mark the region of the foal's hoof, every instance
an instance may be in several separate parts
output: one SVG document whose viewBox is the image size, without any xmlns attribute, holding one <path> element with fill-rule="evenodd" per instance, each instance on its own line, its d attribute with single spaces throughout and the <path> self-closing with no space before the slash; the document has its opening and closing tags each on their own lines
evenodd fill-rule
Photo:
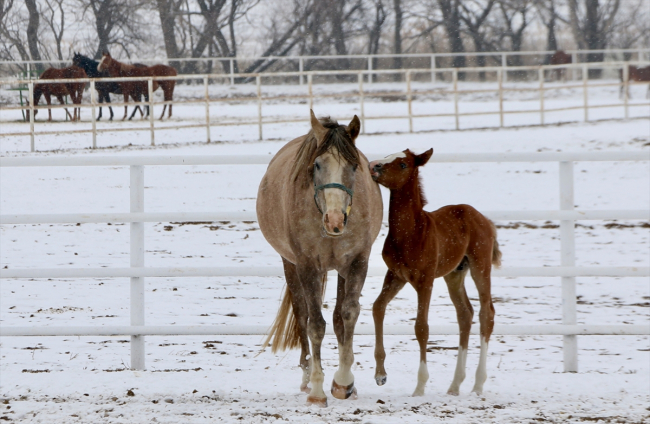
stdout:
<svg viewBox="0 0 650 424">
<path fill-rule="evenodd" d="M 301 384 L 300 389 L 303 392 L 307 394 L 311 393 L 311 388 L 305 383 L 306 384 Z"/>
<path fill-rule="evenodd" d="M 382 386 L 386 384 L 387 380 L 387 376 L 385 375 L 376 375 L 375 378 L 376 382 L 378 386 Z"/>
<path fill-rule="evenodd" d="M 334 397 L 341 400 L 346 399 L 350 399 L 355 400 L 358 398 L 356 389 L 354 386 L 354 382 L 347 386 L 339 385 L 333 379 L 332 385 L 331 392 Z"/>
<path fill-rule="evenodd" d="M 315 405 L 323 408 L 328 406 L 327 405 L 327 399 L 326 397 L 320 398 L 313 396 L 308 396 L 307 399 L 307 404 L 308 406 Z"/>
</svg>

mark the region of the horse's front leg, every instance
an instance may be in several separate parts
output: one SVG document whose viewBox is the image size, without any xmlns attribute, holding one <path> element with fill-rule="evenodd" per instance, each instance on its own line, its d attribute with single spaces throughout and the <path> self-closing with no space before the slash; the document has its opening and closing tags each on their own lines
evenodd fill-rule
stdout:
<svg viewBox="0 0 650 424">
<path fill-rule="evenodd" d="M 354 362 L 353 343 L 354 330 L 360 311 L 359 299 L 366 276 L 368 265 L 367 258 L 361 257 L 354 260 L 350 265 L 346 277 L 339 276 L 337 291 L 337 302 L 334 314 L 334 328 L 338 340 L 339 362 L 339 368 L 335 374 L 333 379 L 331 392 L 334 397 L 340 399 L 357 398 L 356 389 L 354 385 L 354 376 L 350 370 Z"/>
<path fill-rule="evenodd" d="M 322 303 L 323 281 L 322 273 L 309 264 L 305 265 L 298 265 L 297 270 L 298 274 L 304 294 L 309 316 L 307 329 L 309 338 L 311 342 L 311 370 L 310 381 L 312 386 L 307 399 L 307 405 L 317 405 L 323 407 L 327 406 L 327 398 L 323 389 L 324 375 L 322 368 L 321 357 L 321 346 L 325 334 L 326 324 L 321 312 Z"/>
<path fill-rule="evenodd" d="M 373 319 L 375 327 L 375 336 L 376 340 L 375 349 L 375 354 L 376 367 L 375 378 L 377 385 L 381 386 L 385 384 L 387 380 L 387 374 L 384 365 L 386 355 L 383 340 L 383 324 L 387 305 L 405 285 L 406 281 L 396 275 L 393 271 L 389 270 L 386 275 L 382 289 L 379 295 L 373 305 Z"/>
<path fill-rule="evenodd" d="M 416 388 L 413 393 L 413 396 L 423 396 L 425 387 L 428 380 L 429 376 L 426 360 L 427 346 L 429 335 L 428 313 L 433 284 L 433 276 L 423 276 L 419 281 L 413 284 L 416 289 L 418 297 L 418 308 L 415 326 L 415 333 L 420 349 L 420 363 L 418 373 L 418 380 Z"/>
<path fill-rule="evenodd" d="M 125 102 L 124 109 L 124 115 L 122 119 L 123 122 L 127 117 L 127 105 L 129 97 L 129 94 L 124 94 L 124 104 Z"/>
</svg>

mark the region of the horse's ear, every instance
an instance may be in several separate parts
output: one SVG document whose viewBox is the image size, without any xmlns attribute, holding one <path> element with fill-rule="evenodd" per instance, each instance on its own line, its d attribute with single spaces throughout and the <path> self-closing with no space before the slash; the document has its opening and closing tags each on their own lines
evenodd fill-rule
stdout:
<svg viewBox="0 0 650 424">
<path fill-rule="evenodd" d="M 422 166 L 426 164 L 429 160 L 433 153 L 433 148 L 432 148 L 419 155 L 415 155 L 415 166 Z"/>
<path fill-rule="evenodd" d="M 317 144 L 320 145 L 323 141 L 324 138 L 328 131 L 320 122 L 316 117 L 313 111 L 310 108 L 311 122 L 311 127 L 317 140 Z"/>
<path fill-rule="evenodd" d="M 360 121 L 357 115 L 354 115 L 354 117 L 346 128 L 346 130 L 348 133 L 353 143 L 359 134 L 360 130 Z"/>
</svg>

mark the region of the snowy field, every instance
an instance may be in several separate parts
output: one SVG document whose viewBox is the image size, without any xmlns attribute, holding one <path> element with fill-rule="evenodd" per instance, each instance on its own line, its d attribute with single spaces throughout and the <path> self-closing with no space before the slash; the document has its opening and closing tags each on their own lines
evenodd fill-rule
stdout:
<svg viewBox="0 0 650 424">
<path fill-rule="evenodd" d="M 388 384 L 379 388 L 374 381 L 373 336 L 355 337 L 357 401 L 339 401 L 329 396 L 329 408 L 307 407 L 301 392 L 297 350 L 276 356 L 267 351 L 259 354 L 261 336 L 171 336 L 146 338 L 146 371 L 129 371 L 129 337 L 9 337 L 0 339 L 0 420 L 29 423 L 197 423 L 210 422 L 507 423 L 564 422 L 650 423 L 650 339 L 646 336 L 579 336 L 579 373 L 563 373 L 561 336 L 494 336 L 488 359 L 488 377 L 482 397 L 470 393 L 478 360 L 478 337 L 471 337 L 467 378 L 458 397 L 446 395 L 455 364 L 457 337 L 430 336 L 429 381 L 425 397 L 410 397 L 416 383 L 418 348 L 414 336 L 386 336 Z M 435 152 L 650 151 L 650 125 L 647 119 L 559 125 L 561 126 L 359 136 L 358 145 L 368 156 L 410 148 L 419 152 L 433 146 Z M 282 278 L 147 278 L 146 283 L 147 325 L 269 325 L 275 316 L 283 285 Z M 0 280 L 0 322 L 2 326 L 95 325 L 129 325 L 129 279 L 79 279 L 75 280 Z M 558 164 L 550 163 L 476 164 L 430 164 L 422 170 L 430 210 L 452 203 L 468 203 L 484 211 L 558 208 Z M 129 175 L 127 167 L 0 168 L 0 205 L 2 213 L 129 212 Z M 1 227 L 1 268 L 60 267 L 123 267 L 129 264 L 129 225 L 84 224 L 80 225 L 5 225 Z M 279 266 L 281 261 L 263 238 L 256 223 L 219 222 L 195 224 L 166 222 L 145 224 L 146 266 Z M 146 212 L 252 210 L 264 166 L 153 166 L 145 168 L 145 208 Z M 205 133 L 179 132 L 164 147 L 148 148 L 148 136 L 125 132 L 101 135 L 103 150 L 87 150 L 87 140 L 64 135 L 38 138 L 39 155 L 236 154 L 275 153 L 287 140 L 307 132 L 308 120 L 299 123 L 269 126 L 269 141 L 257 142 L 256 128 L 230 127 L 209 145 L 199 143 Z M 647 209 L 650 205 L 650 168 L 648 162 L 580 162 L 575 164 L 575 200 L 580 209 Z M 600 278 L 577 278 L 578 324 L 650 324 L 650 285 L 647 278 Z M 650 266 L 649 222 L 638 221 L 580 221 L 576 229 L 576 266 Z M 494 278 L 493 287 L 497 324 L 556 324 L 561 322 L 560 278 Z M 560 265 L 558 222 L 497 222 L 505 267 Z M 416 311 L 416 293 L 407 286 L 388 307 L 386 325 L 413 324 Z M 430 324 L 455 324 L 455 313 L 441 281 L 433 289 Z M 372 324 L 371 307 L 383 280 L 374 276 L 366 280 L 359 323 Z M 336 337 L 327 335 L 322 349 L 327 385 L 338 363 Z M 359 104 L 344 103 L 335 107 L 315 103 L 316 114 L 330 114 L 346 124 Z M 23 155 L 29 140 L 2 137 L 0 149 L 5 156 Z M 335 283 L 330 281 L 322 310 L 330 328 L 335 297 Z M 371 265 L 380 264 L 385 228 L 373 248 Z M 307 117 L 306 105 L 283 105 L 283 113 Z M 368 123 L 367 132 L 390 131 L 389 123 Z M 234 104 L 227 107 L 233 116 L 256 108 Z M 68 128 L 90 124 L 53 123 L 50 128 Z M 468 277 L 468 296 L 476 301 L 476 291 Z M 23 123 L 5 123 L 3 116 L 2 132 L 7 125 L 27 129 Z M 390 109 L 401 103 L 376 103 Z"/>
</svg>

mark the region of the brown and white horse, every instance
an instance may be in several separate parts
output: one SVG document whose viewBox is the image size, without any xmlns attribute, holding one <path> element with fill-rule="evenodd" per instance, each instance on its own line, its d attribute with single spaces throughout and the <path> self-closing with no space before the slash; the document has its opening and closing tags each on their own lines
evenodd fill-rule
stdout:
<svg viewBox="0 0 650 424">
<path fill-rule="evenodd" d="M 34 85 L 34 106 L 38 106 L 40 97 L 44 96 L 48 106 L 51 105 L 51 96 L 55 96 L 59 101 L 61 105 L 65 105 L 64 96 L 69 95 L 73 104 L 81 104 L 85 82 L 71 82 L 69 83 L 43 83 Z M 88 78 L 84 70 L 76 66 L 72 66 L 65 68 L 49 68 L 42 73 L 39 79 L 43 80 L 52 79 L 69 79 Z M 73 121 L 80 120 L 80 108 L 75 107 L 73 111 L 74 116 L 70 114 L 67 108 L 65 108 L 66 114 Z M 48 121 L 52 121 L 51 109 L 48 108 Z M 27 120 L 30 120 L 29 109 L 26 113 Z M 38 110 L 34 110 L 34 115 L 38 115 Z"/>
<path fill-rule="evenodd" d="M 425 385 L 429 375 L 426 363 L 427 344 L 429 335 L 428 312 L 434 279 L 443 276 L 447 284 L 451 300 L 455 307 L 460 331 L 460 340 L 455 374 L 448 393 L 458 396 L 460 385 L 465 377 L 468 342 L 473 316 L 473 309 L 465 290 L 464 279 L 469 269 L 478 291 L 480 302 L 480 357 L 473 391 L 480 395 L 487 377 L 486 368 L 488 344 L 494 325 L 494 310 L 491 294 L 491 265 L 499 266 L 501 257 L 494 224 L 470 205 L 446 206 L 432 212 L 425 212 L 422 207 L 426 204 L 418 173 L 419 167 L 427 163 L 433 153 L 431 149 L 422 154 L 417 155 L 408 150 L 394 154 L 382 160 L 370 162 L 369 166 L 373 179 L 390 190 L 389 219 L 389 229 L 382 253 L 383 258 L 388 268 L 382 289 L 373 306 L 376 340 L 375 354 L 376 364 L 375 378 L 378 385 L 385 385 L 387 378 L 384 363 L 386 356 L 383 343 L 383 323 L 387 305 L 408 281 L 415 288 L 418 298 L 418 307 L 415 325 L 415 333 L 420 349 L 420 362 L 417 385 L 413 395 L 420 396 L 424 394 Z"/>
<path fill-rule="evenodd" d="M 301 347 L 300 364 L 303 371 L 301 390 L 308 393 L 307 403 L 327 406 L 327 398 L 323 389 L 324 374 L 321 363 L 321 346 L 325 333 L 326 324 L 321 312 L 322 300 L 328 270 L 338 271 L 337 301 L 333 313 L 334 330 L 338 341 L 339 368 L 334 375 L 331 392 L 338 399 L 357 398 L 351 368 L 354 362 L 353 345 L 354 330 L 360 311 L 359 297 L 366 277 L 371 247 L 380 230 L 383 211 L 379 186 L 371 179 L 367 160 L 354 144 L 360 130 L 360 120 L 355 116 L 347 127 L 327 118 L 319 121 L 311 111 L 311 132 L 286 144 L 273 158 L 260 184 L 257 199 L 257 216 L 263 235 L 282 258 L 287 286 L 281 305 L 264 346 L 273 338 L 272 351 Z"/>
<path fill-rule="evenodd" d="M 628 82 L 650 82 L 650 65 L 642 68 L 632 65 L 628 65 Z M 624 82 L 623 70 L 621 69 L 619 72 L 619 76 L 622 83 Z M 622 97 L 624 88 L 624 84 L 621 84 L 619 96 Z M 646 92 L 646 98 L 650 97 L 650 83 Z M 629 89 L 629 84 L 627 94 L 628 98 L 630 98 Z"/>
</svg>

